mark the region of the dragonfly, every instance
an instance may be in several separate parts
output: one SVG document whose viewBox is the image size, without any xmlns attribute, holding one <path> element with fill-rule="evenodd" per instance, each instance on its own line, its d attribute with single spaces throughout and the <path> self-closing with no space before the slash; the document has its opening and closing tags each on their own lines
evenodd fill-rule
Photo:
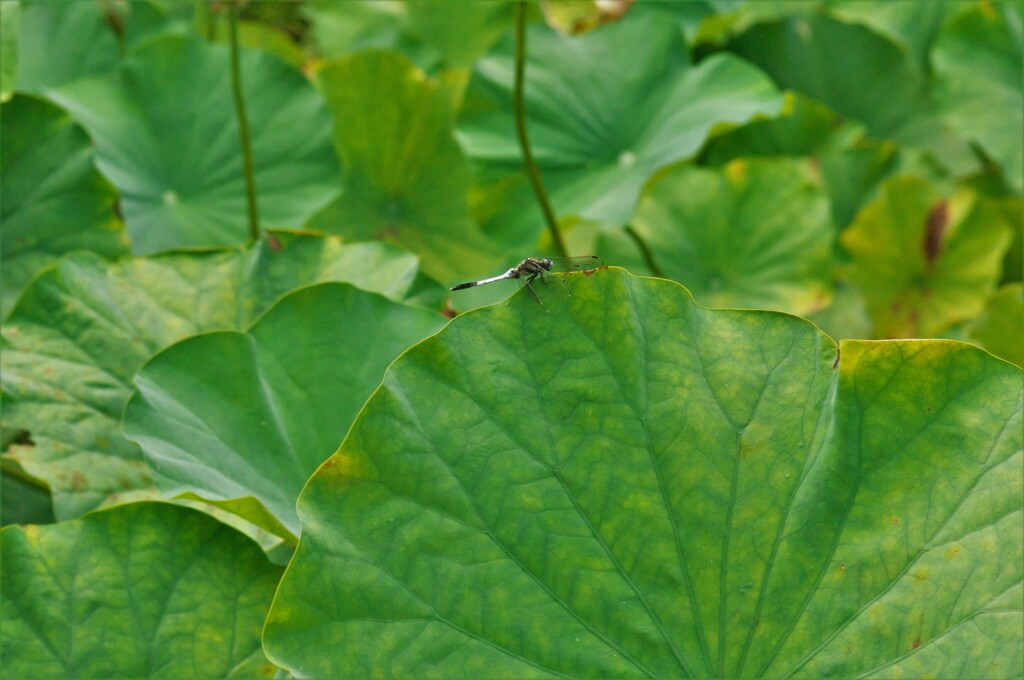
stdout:
<svg viewBox="0 0 1024 680">
<path fill-rule="evenodd" d="M 509 279 L 516 279 L 526 286 L 537 301 L 544 305 L 530 283 L 539 277 L 542 283 L 547 283 L 547 274 L 553 272 L 591 271 L 599 267 L 601 262 L 597 256 L 583 256 L 567 258 L 528 258 L 508 270 L 503 274 L 489 278 L 464 283 L 454 286 L 449 290 L 456 291 Z"/>
</svg>

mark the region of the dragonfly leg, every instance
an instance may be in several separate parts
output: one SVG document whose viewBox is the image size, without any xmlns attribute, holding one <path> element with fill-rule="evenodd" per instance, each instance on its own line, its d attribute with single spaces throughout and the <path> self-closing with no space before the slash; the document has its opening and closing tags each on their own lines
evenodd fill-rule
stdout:
<svg viewBox="0 0 1024 680">
<path fill-rule="evenodd" d="M 527 278 L 521 280 L 525 286 L 530 292 L 537 302 L 543 306 L 543 302 L 532 287 L 531 283 L 537 276 L 537 274 L 533 274 Z M 542 283 L 544 280 L 542 277 Z"/>
</svg>

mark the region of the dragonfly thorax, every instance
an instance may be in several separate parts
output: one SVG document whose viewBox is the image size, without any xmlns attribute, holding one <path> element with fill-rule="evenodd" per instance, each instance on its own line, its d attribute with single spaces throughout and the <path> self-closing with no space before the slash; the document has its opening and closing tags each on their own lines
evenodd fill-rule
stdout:
<svg viewBox="0 0 1024 680">
<path fill-rule="evenodd" d="M 535 275 L 551 271 L 554 262 L 549 258 L 527 258 L 516 267 L 509 271 L 508 275 L 517 278 Z"/>
</svg>

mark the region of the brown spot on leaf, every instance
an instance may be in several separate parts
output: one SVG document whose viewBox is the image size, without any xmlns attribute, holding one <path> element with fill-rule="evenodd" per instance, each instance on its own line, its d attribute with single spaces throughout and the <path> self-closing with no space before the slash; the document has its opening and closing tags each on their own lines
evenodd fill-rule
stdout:
<svg viewBox="0 0 1024 680">
<path fill-rule="evenodd" d="M 72 476 L 71 487 L 75 492 L 81 491 L 86 488 L 86 481 L 84 476 L 79 471 L 75 471 Z"/>
<path fill-rule="evenodd" d="M 949 217 L 948 202 L 940 201 L 930 211 L 926 219 L 923 247 L 926 267 L 930 269 L 941 254 L 943 247 L 943 239 L 948 225 Z"/>
<path fill-rule="evenodd" d="M 272 233 L 266 232 L 266 237 L 268 246 L 271 251 L 276 252 L 280 252 L 282 248 L 282 245 L 279 239 Z"/>
</svg>

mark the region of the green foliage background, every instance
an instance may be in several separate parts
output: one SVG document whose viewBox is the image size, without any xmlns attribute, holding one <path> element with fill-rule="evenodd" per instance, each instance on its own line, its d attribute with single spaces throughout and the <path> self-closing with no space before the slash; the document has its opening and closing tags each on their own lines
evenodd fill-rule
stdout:
<svg viewBox="0 0 1024 680">
<path fill-rule="evenodd" d="M 1022 440 L 1024 149 L 1024 9 L 1019 2 L 812 0 L 798 2 L 636 1 L 622 16 L 584 0 L 551 0 L 527 6 L 525 126 L 562 235 L 572 255 L 599 254 L 608 268 L 533 283 L 544 304 L 497 284 L 448 295 L 449 285 L 499 273 L 526 257 L 557 254 L 524 168 L 515 129 L 513 3 L 495 0 L 305 0 L 241 4 L 238 67 L 257 211 L 250 215 L 232 61 L 231 3 L 196 0 L 0 0 L 0 286 L 3 461 L 3 630 L 5 677 L 190 677 L 310 675 L 318 677 L 1018 677 L 1024 658 L 1024 444 Z"/>
</svg>

